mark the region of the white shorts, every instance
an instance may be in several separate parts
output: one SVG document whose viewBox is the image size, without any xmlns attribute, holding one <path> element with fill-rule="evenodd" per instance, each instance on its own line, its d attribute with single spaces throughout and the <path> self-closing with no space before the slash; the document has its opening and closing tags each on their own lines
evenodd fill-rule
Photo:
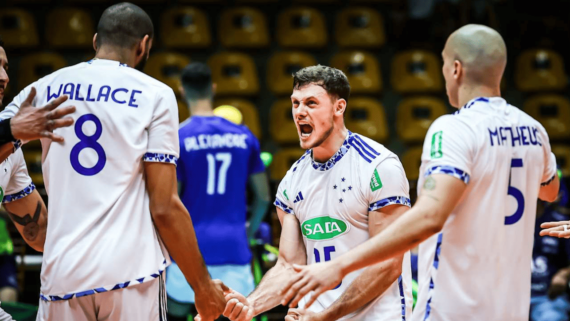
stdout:
<svg viewBox="0 0 570 321">
<path fill-rule="evenodd" d="M 207 267 L 212 279 L 218 279 L 223 280 L 224 284 L 236 291 L 241 293 L 246 296 L 254 290 L 255 286 L 254 278 L 251 269 L 251 265 L 211 265 Z M 166 269 L 166 285 L 168 296 L 173 299 L 181 303 L 189 303 L 193 304 L 195 301 L 195 294 L 177 264 L 174 262 Z"/>
<path fill-rule="evenodd" d="M 164 282 L 164 272 L 159 278 L 140 284 L 133 285 L 122 289 L 59 301 L 44 301 L 40 299 L 37 321 L 166 321 L 166 294 Z"/>
</svg>

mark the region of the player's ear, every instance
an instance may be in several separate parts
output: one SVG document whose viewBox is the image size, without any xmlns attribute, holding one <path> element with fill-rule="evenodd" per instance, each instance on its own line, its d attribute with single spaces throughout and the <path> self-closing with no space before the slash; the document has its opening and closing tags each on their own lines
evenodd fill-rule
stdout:
<svg viewBox="0 0 570 321">
<path fill-rule="evenodd" d="M 347 105 L 347 103 L 345 99 L 344 98 L 340 98 L 336 101 L 335 106 L 335 113 L 339 115 L 343 115 L 346 109 Z"/>
<path fill-rule="evenodd" d="M 216 83 L 212 83 L 212 95 L 213 97 L 216 93 L 217 89 L 217 85 Z"/>
<path fill-rule="evenodd" d="M 454 62 L 454 74 L 453 76 L 455 80 L 459 80 L 462 77 L 463 71 L 462 65 L 460 61 L 456 60 Z"/>
<path fill-rule="evenodd" d="M 184 89 L 182 85 L 180 85 L 178 89 L 179 89 L 179 92 L 182 98 L 183 97 L 185 100 L 185 93 Z"/>
<path fill-rule="evenodd" d="M 145 35 L 141 41 L 139 42 L 136 54 L 137 56 L 137 58 L 142 58 L 149 53 L 150 48 L 151 44 L 150 39 L 148 35 Z"/>
<path fill-rule="evenodd" d="M 96 52 L 97 50 L 97 33 L 95 33 L 93 37 L 93 47 Z"/>
</svg>

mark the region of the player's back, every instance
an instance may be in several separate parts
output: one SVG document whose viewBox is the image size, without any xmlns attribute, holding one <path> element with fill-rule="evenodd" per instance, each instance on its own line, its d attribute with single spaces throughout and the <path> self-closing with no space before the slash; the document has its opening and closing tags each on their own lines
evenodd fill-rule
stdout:
<svg viewBox="0 0 570 321">
<path fill-rule="evenodd" d="M 75 120 L 74 126 L 58 130 L 65 140 L 63 144 L 43 142 L 44 156 L 43 169 L 45 185 L 49 196 L 49 221 L 42 270 L 42 295 L 48 299 L 69 298 L 71 293 L 90 293 L 126 286 L 132 281 L 144 282 L 164 268 L 168 255 L 161 245 L 151 219 L 148 194 L 145 186 L 143 161 L 175 162 L 178 153 L 176 101 L 173 92 L 165 85 L 127 66 L 111 60 L 91 60 L 56 72 L 32 84 L 37 90 L 36 105 L 43 105 L 63 94 L 70 97 L 66 104 L 76 106 L 77 111 L 72 115 Z M 171 135 L 167 128 L 174 128 Z"/>
<path fill-rule="evenodd" d="M 450 174 L 467 182 L 467 189 L 440 232 L 420 245 L 420 292 L 414 320 L 528 320 L 528 309 L 530 297 L 530 265 L 537 198 L 541 184 L 551 178 L 556 169 L 551 164 L 549 142 L 544 128 L 535 120 L 515 107 L 509 105 L 501 98 L 479 98 L 470 102 L 454 115 L 444 116 L 434 122 L 426 137 L 422 158 L 420 186 L 427 175 L 439 173 Z"/>
<path fill-rule="evenodd" d="M 201 251 L 207 264 L 211 265 L 228 264 L 248 264 L 251 258 L 245 230 L 246 216 L 246 191 L 249 175 L 265 170 L 259 158 L 259 142 L 245 126 L 237 125 L 223 118 L 215 116 L 208 117 L 194 116 L 181 125 L 179 132 L 181 156 L 177 171 L 178 179 L 181 184 L 181 198 L 191 215 Z"/>
</svg>

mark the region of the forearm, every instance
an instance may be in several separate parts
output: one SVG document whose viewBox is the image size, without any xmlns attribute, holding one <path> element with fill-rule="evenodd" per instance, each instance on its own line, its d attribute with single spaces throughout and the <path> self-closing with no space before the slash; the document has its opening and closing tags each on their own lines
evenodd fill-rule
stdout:
<svg viewBox="0 0 570 321">
<path fill-rule="evenodd" d="M 173 197 L 173 205 L 170 213 L 158 215 L 153 215 L 154 222 L 160 236 L 168 250 L 185 276 L 188 282 L 197 293 L 206 285 L 208 285 L 211 280 L 198 246 L 192 222 L 189 214 L 177 197 Z"/>
<path fill-rule="evenodd" d="M 26 243 L 35 250 L 39 252 L 43 252 L 45 243 L 47 228 L 48 217 L 47 216 L 47 210 L 40 195 L 37 191 L 33 191 L 29 196 L 4 204 L 4 207 L 10 218 L 14 223 L 17 229 Z"/>
<path fill-rule="evenodd" d="M 322 312 L 323 320 L 337 320 L 361 308 L 381 295 L 401 276 L 403 255 L 395 258 L 385 261 L 369 267 L 355 279 L 339 298 L 330 306 Z"/>
<path fill-rule="evenodd" d="M 269 201 L 264 200 L 259 198 L 256 198 L 252 206 L 251 211 L 252 215 L 249 221 L 249 224 L 247 232 L 248 236 L 250 239 L 254 237 L 267 211 L 269 205 Z"/>
<path fill-rule="evenodd" d="M 415 247 L 428 238 L 439 231 L 443 225 L 441 218 L 441 213 L 417 205 L 389 226 L 381 233 L 376 235 L 354 249 L 335 259 L 336 263 L 341 267 L 342 274 L 345 275 L 351 272 L 382 261 L 402 255 L 407 251 Z"/>
<path fill-rule="evenodd" d="M 278 260 L 277 264 L 267 272 L 256 289 L 247 297 L 252 306 L 256 316 L 279 305 L 283 296 L 278 294 L 282 287 L 295 273 L 291 264 Z"/>
</svg>

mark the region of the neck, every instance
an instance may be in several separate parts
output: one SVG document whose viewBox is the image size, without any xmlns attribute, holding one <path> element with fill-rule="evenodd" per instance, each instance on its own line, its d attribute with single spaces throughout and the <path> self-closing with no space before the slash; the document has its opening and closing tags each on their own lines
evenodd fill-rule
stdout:
<svg viewBox="0 0 570 321">
<path fill-rule="evenodd" d="M 339 150 L 346 138 L 348 133 L 347 129 L 343 123 L 341 126 L 333 128 L 333 130 L 329 137 L 322 143 L 317 147 L 313 148 L 313 159 L 318 162 L 322 163 L 327 161 Z"/>
<path fill-rule="evenodd" d="M 120 48 L 108 46 L 103 46 L 98 49 L 96 53 L 95 58 L 100 59 L 113 60 L 125 64 L 130 67 L 135 68 L 135 57 L 134 53 L 130 50 L 125 48 Z"/>
<path fill-rule="evenodd" d="M 212 106 L 212 102 L 211 99 L 200 99 L 198 100 L 188 100 L 188 104 L 190 107 L 190 111 L 192 116 L 212 116 L 214 115 Z"/>
<path fill-rule="evenodd" d="M 471 85 L 467 86 L 462 86 L 459 91 L 459 109 L 471 100 L 478 97 L 501 97 L 500 86 L 496 86 L 490 87 L 492 86 L 476 85 Z"/>
</svg>

